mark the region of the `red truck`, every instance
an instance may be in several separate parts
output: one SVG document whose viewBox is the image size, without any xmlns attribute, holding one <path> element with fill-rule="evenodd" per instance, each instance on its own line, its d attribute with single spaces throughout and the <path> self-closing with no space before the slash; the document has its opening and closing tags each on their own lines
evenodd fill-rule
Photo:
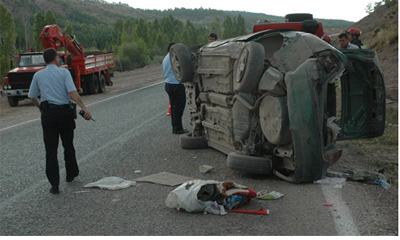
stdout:
<svg viewBox="0 0 400 240">
<path fill-rule="evenodd" d="M 296 13 L 292 14 L 286 14 L 284 23 L 271 23 L 269 22 L 257 24 L 253 26 L 253 33 L 259 32 L 265 30 L 292 30 L 305 32 L 313 34 L 319 37 L 322 37 L 324 33 L 322 23 L 318 22 L 314 19 L 312 14 L 304 13 Z"/>
<path fill-rule="evenodd" d="M 40 36 L 43 44 L 44 48 L 53 48 L 57 50 L 63 46 L 68 50 L 66 54 L 62 51 L 58 51 L 60 62 L 60 67 L 65 67 L 70 71 L 76 87 L 79 92 L 87 95 L 101 93 L 105 92 L 106 85 L 110 86 L 113 84 L 111 80 L 112 75 L 111 69 L 115 67 L 114 57 L 114 53 L 84 53 L 84 48 L 76 41 L 75 37 L 72 38 L 56 25 L 49 25 L 44 27 Z M 16 107 L 19 101 L 27 98 L 31 81 L 36 72 L 46 67 L 43 57 L 41 52 L 29 52 L 18 55 L 19 62 L 17 67 L 8 72 L 7 76 L 4 80 L 4 84 L 0 92 L 1 96 L 7 96 L 10 107 Z"/>
</svg>

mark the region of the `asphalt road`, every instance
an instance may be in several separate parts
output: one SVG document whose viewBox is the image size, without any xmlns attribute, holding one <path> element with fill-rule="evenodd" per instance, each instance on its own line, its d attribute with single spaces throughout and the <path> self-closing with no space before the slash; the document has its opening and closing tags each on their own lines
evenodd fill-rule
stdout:
<svg viewBox="0 0 400 240">
<path fill-rule="evenodd" d="M 378 194 L 390 194 L 377 186 L 349 182 L 341 189 L 336 189 L 331 186 L 312 184 L 291 184 L 272 176 L 254 176 L 230 170 L 226 166 L 226 156 L 213 149 L 195 150 L 180 149 L 179 136 L 171 134 L 170 118 L 166 116 L 168 99 L 161 83 L 149 87 L 108 96 L 90 103 L 89 108 L 96 122 L 83 120 L 79 116 L 75 133 L 75 144 L 77 157 L 80 168 L 80 176 L 72 183 L 65 183 L 65 169 L 63 165 L 63 148 L 59 147 L 59 155 L 61 178 L 60 195 L 53 195 L 48 192 L 50 187 L 45 175 L 44 150 L 40 120 L 36 119 L 0 129 L 0 236 L 64 236 L 111 236 L 158 236 L 173 235 L 228 236 L 235 235 L 280 236 L 397 235 L 399 231 L 396 227 L 398 219 L 388 218 L 379 213 L 380 206 Z M 160 172 L 169 172 L 200 179 L 224 181 L 231 180 L 249 187 L 256 191 L 263 190 L 277 191 L 284 194 L 282 198 L 273 201 L 255 200 L 246 206 L 247 209 L 257 210 L 262 207 L 270 211 L 269 216 L 233 213 L 222 216 L 199 213 L 187 213 L 167 208 L 164 203 L 167 196 L 175 187 L 142 182 L 125 189 L 113 191 L 94 188 L 82 188 L 85 184 L 93 182 L 105 177 L 115 176 L 129 180 Z M 204 174 L 200 173 L 199 166 L 205 164 L 215 167 L 210 173 Z M 185 111 L 184 123 L 188 123 L 189 112 Z M 393 206 L 393 211 L 398 211 L 397 206 Z M 323 206 L 330 202 L 334 206 Z"/>
</svg>

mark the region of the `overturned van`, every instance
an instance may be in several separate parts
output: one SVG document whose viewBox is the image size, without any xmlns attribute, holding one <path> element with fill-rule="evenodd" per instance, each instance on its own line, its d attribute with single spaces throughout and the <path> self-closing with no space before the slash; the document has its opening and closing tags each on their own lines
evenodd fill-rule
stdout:
<svg viewBox="0 0 400 240">
<path fill-rule="evenodd" d="M 328 167 L 340 160 L 342 150 L 336 147 L 336 141 L 377 137 L 383 135 L 385 124 L 385 90 L 383 78 L 375 52 L 371 50 L 338 50 L 312 34 L 288 30 L 268 30 L 226 40 L 213 42 L 194 50 L 190 50 L 182 44 L 176 44 L 170 49 L 171 64 L 177 80 L 186 84 L 186 92 L 191 121 L 191 131 L 180 138 L 181 146 L 186 149 L 195 149 L 211 147 L 227 154 L 227 166 L 232 169 L 253 174 L 273 174 L 287 181 L 297 183 L 314 181 L 322 178 Z"/>
</svg>

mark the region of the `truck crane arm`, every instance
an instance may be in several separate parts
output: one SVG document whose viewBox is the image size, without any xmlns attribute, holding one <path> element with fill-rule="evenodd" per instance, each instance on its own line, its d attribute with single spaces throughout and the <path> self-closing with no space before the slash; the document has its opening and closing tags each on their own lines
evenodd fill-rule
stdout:
<svg viewBox="0 0 400 240">
<path fill-rule="evenodd" d="M 83 46 L 80 45 L 75 39 L 75 37 L 71 38 L 71 36 L 63 31 L 59 26 L 55 25 L 48 25 L 44 27 L 40 36 L 42 42 L 45 49 L 49 48 L 53 48 L 57 50 L 61 47 L 66 47 L 70 53 L 74 56 L 79 56 L 83 55 Z"/>
</svg>

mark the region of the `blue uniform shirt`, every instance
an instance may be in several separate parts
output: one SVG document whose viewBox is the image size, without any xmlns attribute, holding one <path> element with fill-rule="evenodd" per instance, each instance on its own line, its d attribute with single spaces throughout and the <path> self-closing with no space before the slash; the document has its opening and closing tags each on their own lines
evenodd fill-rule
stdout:
<svg viewBox="0 0 400 240">
<path fill-rule="evenodd" d="M 180 84 L 175 77 L 172 70 L 170 59 L 170 54 L 168 53 L 163 60 L 162 64 L 163 68 L 164 80 L 165 78 L 166 83 L 173 84 Z"/>
<path fill-rule="evenodd" d="M 32 99 L 41 96 L 41 102 L 47 101 L 51 104 L 62 105 L 70 103 L 70 98 L 69 93 L 77 90 L 73 82 L 70 72 L 64 68 L 60 68 L 54 64 L 49 64 L 46 68 L 35 73 L 29 90 L 28 97 Z"/>
</svg>

